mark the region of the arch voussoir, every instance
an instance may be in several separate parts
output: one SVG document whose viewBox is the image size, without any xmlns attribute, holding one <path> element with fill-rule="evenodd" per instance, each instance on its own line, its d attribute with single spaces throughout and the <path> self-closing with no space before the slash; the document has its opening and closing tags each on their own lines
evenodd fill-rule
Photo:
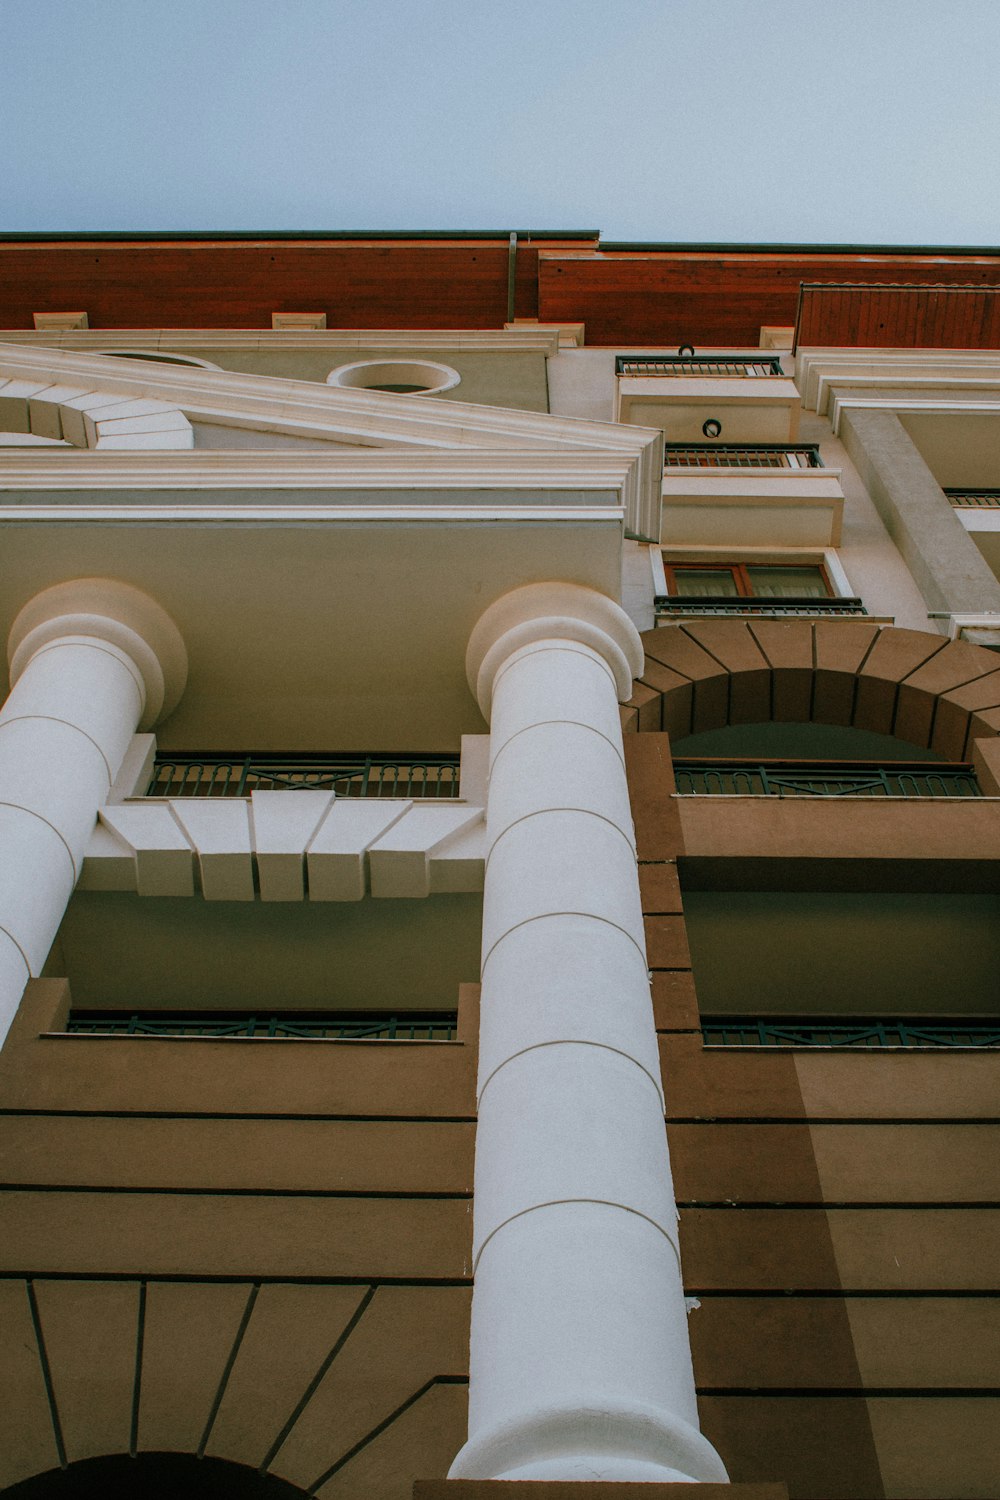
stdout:
<svg viewBox="0 0 1000 1500">
<path fill-rule="evenodd" d="M 865 620 L 732 620 L 693 621 L 659 627 L 642 635 L 646 664 L 622 713 L 626 731 L 663 730 L 676 739 L 731 724 L 778 719 L 853 727 L 891 735 L 933 749 L 949 759 L 971 758 L 975 739 L 1000 736 L 1000 670 L 996 653 L 934 633 L 874 624 Z"/>
</svg>

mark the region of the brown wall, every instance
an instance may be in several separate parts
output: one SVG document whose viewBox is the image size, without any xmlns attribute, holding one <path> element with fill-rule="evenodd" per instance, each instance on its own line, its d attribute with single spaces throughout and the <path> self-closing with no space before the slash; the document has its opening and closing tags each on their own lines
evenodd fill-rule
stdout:
<svg viewBox="0 0 1000 1500">
<path fill-rule="evenodd" d="M 0 1485 L 98 1454 L 151 1451 L 202 1452 L 267 1470 L 325 1497 L 365 1493 L 382 1500 L 408 1500 L 414 1475 L 443 1475 L 464 1437 L 470 1283 L 469 1261 L 477 992 L 472 986 L 461 994 L 459 1040 L 451 1043 L 282 1041 L 105 1037 L 59 1034 L 70 1003 L 65 981 L 31 981 L 0 1062 L 4 1193 L 0 1194 L 0 1299 L 7 1336 L 0 1364 Z"/>
<path fill-rule="evenodd" d="M 785 1480 L 793 1499 L 994 1497 L 1000 1464 L 1000 1177 L 992 1167 L 1000 1144 L 1000 1053 L 879 1052 L 703 1047 L 676 863 L 704 846 L 709 824 L 717 857 L 748 854 L 771 807 L 730 804 L 731 818 L 674 797 L 667 735 L 654 732 L 626 736 L 674 1178 L 680 1210 L 685 1287 L 697 1302 L 689 1321 L 703 1428 L 723 1456 L 734 1482 Z M 806 863 L 821 838 L 837 839 L 836 816 L 841 814 L 846 846 L 858 838 L 858 811 L 844 804 L 826 809 L 825 834 L 810 825 L 808 804 L 798 803 L 782 858 Z M 647 660 L 647 677 L 689 707 L 694 694 L 656 674 L 686 667 L 689 685 L 712 680 L 687 642 L 673 648 L 671 668 Z M 882 854 L 908 864 L 913 854 L 905 840 Z M 649 715 L 651 698 L 638 691 L 632 709 Z"/>
</svg>

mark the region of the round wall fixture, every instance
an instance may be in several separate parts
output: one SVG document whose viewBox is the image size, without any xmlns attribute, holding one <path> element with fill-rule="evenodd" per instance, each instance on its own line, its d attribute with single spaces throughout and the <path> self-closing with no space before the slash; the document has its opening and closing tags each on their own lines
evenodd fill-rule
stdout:
<svg viewBox="0 0 1000 1500">
<path fill-rule="evenodd" d="M 343 388 L 415 395 L 429 394 L 436 395 L 458 386 L 461 378 L 458 372 L 449 366 L 428 361 L 386 360 L 354 362 L 334 369 L 327 377 L 327 383 Z"/>
<path fill-rule="evenodd" d="M 695 357 L 695 348 L 689 344 L 684 344 L 679 347 L 677 352 L 679 357 Z"/>
<path fill-rule="evenodd" d="M 722 432 L 722 425 L 720 421 L 711 417 L 705 421 L 702 427 L 703 435 L 708 438 L 718 438 Z"/>
</svg>

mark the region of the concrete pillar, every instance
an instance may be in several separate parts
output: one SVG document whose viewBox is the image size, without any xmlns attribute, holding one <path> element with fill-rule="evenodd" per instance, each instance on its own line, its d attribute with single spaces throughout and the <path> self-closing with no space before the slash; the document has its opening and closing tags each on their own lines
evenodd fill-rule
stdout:
<svg viewBox="0 0 1000 1500">
<path fill-rule="evenodd" d="M 1000 583 L 964 526 L 896 413 L 888 410 L 847 407 L 842 415 L 841 438 L 889 533 L 898 548 L 920 590 L 929 611 L 937 613 L 1000 613 Z"/>
<path fill-rule="evenodd" d="M 725 1481 L 725 1469 L 698 1427 L 631 820 L 617 707 L 643 664 L 639 636 L 623 611 L 603 596 L 573 585 L 534 585 L 505 596 L 479 621 L 469 645 L 468 675 L 491 726 L 491 762 L 487 817 L 490 847 L 485 878 L 469 1436 L 450 1477 L 537 1480 Z"/>
<path fill-rule="evenodd" d="M 7 1033 L 27 979 L 39 975 L 77 879 L 96 818 L 136 728 L 149 726 L 177 703 L 186 675 L 186 655 L 178 630 L 165 612 L 142 592 L 112 580 L 86 579 L 56 586 L 32 598 L 15 619 L 8 642 L 12 690 L 0 713 L 0 994 L 0 1042 Z"/>
</svg>

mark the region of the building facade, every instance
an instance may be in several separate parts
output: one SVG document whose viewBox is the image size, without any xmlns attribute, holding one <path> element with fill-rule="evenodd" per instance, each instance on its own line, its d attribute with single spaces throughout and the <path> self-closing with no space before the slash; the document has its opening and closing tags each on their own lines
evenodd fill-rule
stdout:
<svg viewBox="0 0 1000 1500">
<path fill-rule="evenodd" d="M 498 1480 L 543 1500 L 697 1482 L 720 1500 L 990 1500 L 1000 1468 L 996 1170 L 1000 931 L 1000 255 L 988 251 L 608 245 L 591 233 L 481 235 L 8 238 L 0 243 L 0 619 L 9 667 L 0 717 L 0 1106 L 4 1147 L 0 1491 L 14 1500 L 126 1495 L 486 1500 Z"/>
</svg>

